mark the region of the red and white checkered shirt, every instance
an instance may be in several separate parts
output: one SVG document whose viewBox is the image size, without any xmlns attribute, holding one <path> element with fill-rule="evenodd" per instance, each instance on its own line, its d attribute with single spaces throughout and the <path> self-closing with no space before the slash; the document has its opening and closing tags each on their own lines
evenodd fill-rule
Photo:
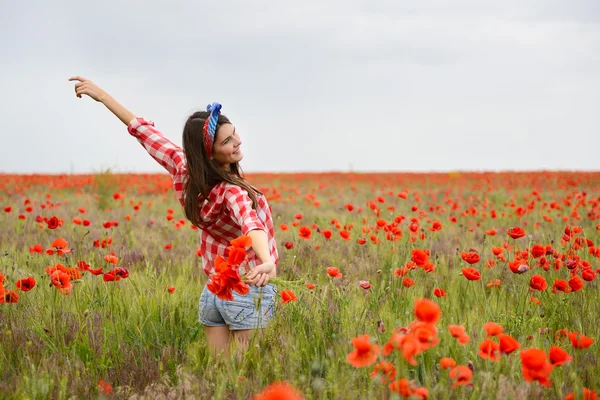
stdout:
<svg viewBox="0 0 600 400">
<path fill-rule="evenodd" d="M 201 235 L 200 254 L 202 258 L 204 271 L 208 276 L 214 272 L 214 262 L 218 254 L 225 258 L 229 255 L 227 249 L 230 241 L 255 229 L 260 229 L 267 233 L 270 253 L 274 261 L 278 263 L 278 254 L 274 237 L 274 229 L 271 210 L 264 195 L 257 195 L 257 210 L 252 209 L 252 201 L 245 189 L 227 182 L 222 182 L 214 187 L 209 194 L 208 199 L 200 203 L 200 214 L 202 222 L 200 229 Z M 128 128 L 129 133 L 137 139 L 152 157 L 168 171 L 173 180 L 173 185 L 180 203 L 184 206 L 184 185 L 188 177 L 187 165 L 185 155 L 181 147 L 173 143 L 154 127 L 154 123 L 141 118 L 136 118 L 129 123 Z M 248 263 L 241 267 L 247 266 L 251 268 L 262 263 L 250 248 L 247 253 Z"/>
</svg>

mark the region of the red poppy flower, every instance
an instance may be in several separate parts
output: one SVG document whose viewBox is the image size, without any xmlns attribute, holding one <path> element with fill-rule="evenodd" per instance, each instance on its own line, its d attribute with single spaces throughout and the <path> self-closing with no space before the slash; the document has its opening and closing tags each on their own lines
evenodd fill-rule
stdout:
<svg viewBox="0 0 600 400">
<path fill-rule="evenodd" d="M 582 389 L 583 393 L 583 397 L 575 397 L 575 392 L 573 392 L 565 397 L 563 400 L 574 400 L 578 399 L 585 400 L 597 400 L 598 396 L 597 392 L 595 392 L 587 388 L 583 387 Z"/>
<path fill-rule="evenodd" d="M 583 282 L 578 276 L 574 276 L 573 278 L 569 280 L 569 286 L 571 289 L 571 291 L 578 291 L 583 289 Z"/>
<path fill-rule="evenodd" d="M 389 385 L 389 388 L 392 392 L 397 393 L 402 397 L 404 398 L 408 398 L 412 396 L 413 395 L 413 391 L 410 386 L 408 379 L 404 378 L 403 378 L 393 382 Z"/>
<path fill-rule="evenodd" d="M 516 239 L 523 237 L 527 234 L 526 233 L 522 228 L 518 227 L 512 227 L 506 230 L 507 233 L 511 238 Z"/>
<path fill-rule="evenodd" d="M 413 249 L 412 252 L 412 261 L 416 263 L 418 266 L 422 266 L 429 262 L 429 255 L 426 251 L 417 249 Z"/>
<path fill-rule="evenodd" d="M 252 245 L 252 241 L 251 237 L 247 236 L 241 236 L 230 241 L 231 246 L 235 247 L 236 248 L 247 249 L 251 247 Z"/>
<path fill-rule="evenodd" d="M 456 366 L 456 361 L 452 358 L 446 357 L 444 357 L 440 359 L 440 367 L 443 369 L 447 369 L 452 368 Z"/>
<path fill-rule="evenodd" d="M 44 250 L 41 244 L 37 244 L 29 249 L 30 253 L 37 253 L 42 254 Z"/>
<path fill-rule="evenodd" d="M 34 278 L 33 277 L 29 277 L 17 281 L 16 283 L 16 287 L 22 291 L 27 291 L 31 290 L 35 286 L 36 282 Z"/>
<path fill-rule="evenodd" d="M 551 387 L 552 383 L 548 378 L 553 369 L 553 365 L 547 362 L 547 358 L 545 353 L 543 350 L 534 348 L 521 351 L 520 355 L 522 362 L 522 374 L 524 379 L 529 382 L 537 381 L 541 384 L 547 387 Z"/>
<path fill-rule="evenodd" d="M 552 365 L 557 366 L 565 364 L 569 362 L 573 359 L 565 350 L 561 348 L 556 346 L 552 346 L 549 351 L 549 355 L 550 361 Z"/>
<path fill-rule="evenodd" d="M 70 280 L 71 279 L 70 275 L 60 270 L 57 270 L 52 273 L 51 278 L 51 282 L 55 287 L 59 289 L 61 293 L 66 295 L 70 294 L 70 292 L 73 286 Z"/>
<path fill-rule="evenodd" d="M 589 347 L 594 343 L 594 339 L 586 336 L 576 331 L 573 331 L 568 333 L 569 338 L 573 347 L 577 349 L 584 349 Z"/>
<path fill-rule="evenodd" d="M 464 276 L 469 280 L 480 280 L 481 278 L 479 271 L 473 268 L 463 268 L 462 271 L 463 276 Z"/>
<path fill-rule="evenodd" d="M 539 275 L 533 275 L 530 281 L 530 287 L 535 290 L 541 291 L 545 291 L 547 289 L 548 285 L 544 277 L 543 277 Z"/>
<path fill-rule="evenodd" d="M 546 251 L 545 246 L 539 245 L 540 244 L 535 244 L 531 249 L 531 253 L 534 258 L 538 258 L 544 255 Z"/>
<path fill-rule="evenodd" d="M 50 229 L 54 229 L 58 228 L 60 224 L 60 220 L 55 216 L 52 216 L 52 217 L 46 220 L 47 227 Z"/>
<path fill-rule="evenodd" d="M 492 361 L 498 361 L 501 355 L 500 348 L 499 344 L 494 341 L 490 339 L 486 339 L 480 344 L 478 353 L 481 358 L 488 359 Z"/>
<path fill-rule="evenodd" d="M 409 288 L 407 287 L 412 287 L 415 283 L 416 282 L 412 279 L 407 277 L 408 278 L 404 278 L 404 280 L 402 282 L 403 286 Z"/>
<path fill-rule="evenodd" d="M 420 321 L 432 324 L 436 324 L 441 317 L 441 310 L 439 306 L 434 302 L 430 300 L 426 299 L 417 299 L 414 303 L 414 313 L 417 319 Z"/>
<path fill-rule="evenodd" d="M 491 336 L 496 336 L 501 333 L 503 332 L 503 327 L 500 325 L 494 322 L 488 322 L 483 325 L 484 330 L 485 330 L 488 337 Z"/>
<path fill-rule="evenodd" d="M 304 226 L 299 229 L 299 236 L 304 239 L 310 239 L 312 233 L 311 229 L 305 226 Z"/>
<path fill-rule="evenodd" d="M 5 290 L 0 284 L 0 304 L 11 303 L 17 303 L 19 300 L 19 296 L 17 291 L 15 290 L 11 291 L 9 290 Z"/>
<path fill-rule="evenodd" d="M 437 297 L 446 297 L 447 295 L 444 289 L 439 288 L 435 288 L 433 294 Z"/>
<path fill-rule="evenodd" d="M 332 277 L 336 277 L 341 278 L 342 276 L 343 275 L 339 272 L 338 268 L 332 267 L 328 267 L 327 270 L 328 275 Z"/>
<path fill-rule="evenodd" d="M 292 301 L 296 301 L 297 299 L 296 295 L 290 290 L 284 290 L 281 292 L 282 304 L 285 304 Z"/>
<path fill-rule="evenodd" d="M 471 381 L 472 377 L 472 371 L 468 366 L 460 365 L 455 367 L 449 371 L 449 376 L 455 383 L 451 386 L 454 388 L 461 385 L 466 385 Z"/>
<path fill-rule="evenodd" d="M 501 284 L 501 280 L 497 279 L 496 280 L 492 280 L 487 284 L 487 288 L 497 287 L 500 288 Z"/>
<path fill-rule="evenodd" d="M 103 380 L 100 380 L 98 383 L 99 392 L 103 395 L 108 396 L 110 396 L 112 394 L 113 388 L 111 384 Z"/>
<path fill-rule="evenodd" d="M 515 339 L 511 336 L 506 334 L 501 333 L 497 335 L 499 341 L 500 351 L 505 354 L 509 354 L 515 351 L 520 348 L 520 343 Z"/>
<path fill-rule="evenodd" d="M 291 385 L 284 381 L 279 382 L 275 382 L 271 384 L 265 388 L 259 393 L 254 396 L 251 400 L 279 400 L 283 399 L 290 400 L 303 400 L 303 396 Z"/>
<path fill-rule="evenodd" d="M 374 379 L 379 378 L 385 381 L 379 383 L 383 383 L 387 380 L 392 381 L 396 378 L 396 370 L 395 365 L 387 361 L 383 361 L 375 364 L 374 369 L 369 376 Z"/>
<path fill-rule="evenodd" d="M 380 347 L 378 345 L 370 343 L 370 338 L 368 334 L 366 334 L 352 339 L 352 343 L 355 349 L 355 350 L 350 353 L 346 356 L 346 360 L 353 366 L 357 368 L 368 366 L 375 362 L 380 351 Z"/>
<path fill-rule="evenodd" d="M 232 291 L 234 290 L 243 295 L 247 294 L 249 291 L 249 287 L 241 278 L 237 269 L 232 268 L 230 264 L 220 256 L 217 256 L 215 263 L 215 272 L 211 277 L 211 281 L 207 284 L 207 288 L 219 298 L 228 301 L 232 301 L 233 299 Z"/>
<path fill-rule="evenodd" d="M 227 260 L 228 265 L 238 265 L 242 263 L 245 259 L 246 257 L 246 252 L 244 248 L 242 248 L 230 246 L 231 247 L 228 247 L 229 252 Z"/>
<path fill-rule="evenodd" d="M 469 264 L 474 264 L 479 262 L 480 261 L 480 257 L 478 253 L 475 251 L 471 250 L 468 252 L 462 252 L 461 255 L 462 259 L 468 263 Z"/>
</svg>

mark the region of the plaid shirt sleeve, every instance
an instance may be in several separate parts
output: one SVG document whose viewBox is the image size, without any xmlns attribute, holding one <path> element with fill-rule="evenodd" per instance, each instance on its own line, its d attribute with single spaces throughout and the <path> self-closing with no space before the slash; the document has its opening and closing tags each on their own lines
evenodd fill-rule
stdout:
<svg viewBox="0 0 600 400">
<path fill-rule="evenodd" d="M 268 232 L 267 231 L 263 223 L 259 218 L 256 211 L 252 207 L 252 201 L 249 196 L 247 191 L 240 187 L 236 186 L 232 186 L 227 189 L 225 193 L 225 199 L 227 207 L 230 211 L 230 217 L 242 228 L 242 235 L 247 235 L 250 231 L 258 229 Z"/>
<path fill-rule="evenodd" d="M 185 155 L 182 149 L 168 139 L 158 130 L 154 127 L 154 123 L 141 118 L 135 118 L 128 124 L 128 132 L 137 139 L 140 143 L 154 159 L 168 171 L 173 180 L 173 184 L 177 197 L 182 205 L 184 205 L 184 185 L 188 175 Z"/>
</svg>

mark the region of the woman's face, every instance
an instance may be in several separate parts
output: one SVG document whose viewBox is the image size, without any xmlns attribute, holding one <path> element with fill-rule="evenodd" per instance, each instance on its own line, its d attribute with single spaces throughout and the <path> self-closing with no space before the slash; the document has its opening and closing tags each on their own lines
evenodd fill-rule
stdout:
<svg viewBox="0 0 600 400">
<path fill-rule="evenodd" d="M 215 161 L 221 165 L 226 166 L 241 161 L 243 157 L 243 154 L 240 147 L 242 143 L 241 139 L 232 124 L 223 124 L 218 129 L 215 136 L 213 151 L 213 157 Z"/>
</svg>

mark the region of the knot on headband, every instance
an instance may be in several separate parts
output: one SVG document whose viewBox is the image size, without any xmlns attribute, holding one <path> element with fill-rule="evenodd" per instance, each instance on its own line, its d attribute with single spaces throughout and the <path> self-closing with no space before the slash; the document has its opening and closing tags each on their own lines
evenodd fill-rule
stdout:
<svg viewBox="0 0 600 400">
<path fill-rule="evenodd" d="M 208 118 L 206 119 L 203 130 L 204 136 L 204 142 L 208 157 L 212 157 L 212 149 L 214 141 L 218 119 L 222 105 L 216 102 L 212 102 L 214 103 L 207 105 L 206 109 L 210 114 Z"/>
</svg>

